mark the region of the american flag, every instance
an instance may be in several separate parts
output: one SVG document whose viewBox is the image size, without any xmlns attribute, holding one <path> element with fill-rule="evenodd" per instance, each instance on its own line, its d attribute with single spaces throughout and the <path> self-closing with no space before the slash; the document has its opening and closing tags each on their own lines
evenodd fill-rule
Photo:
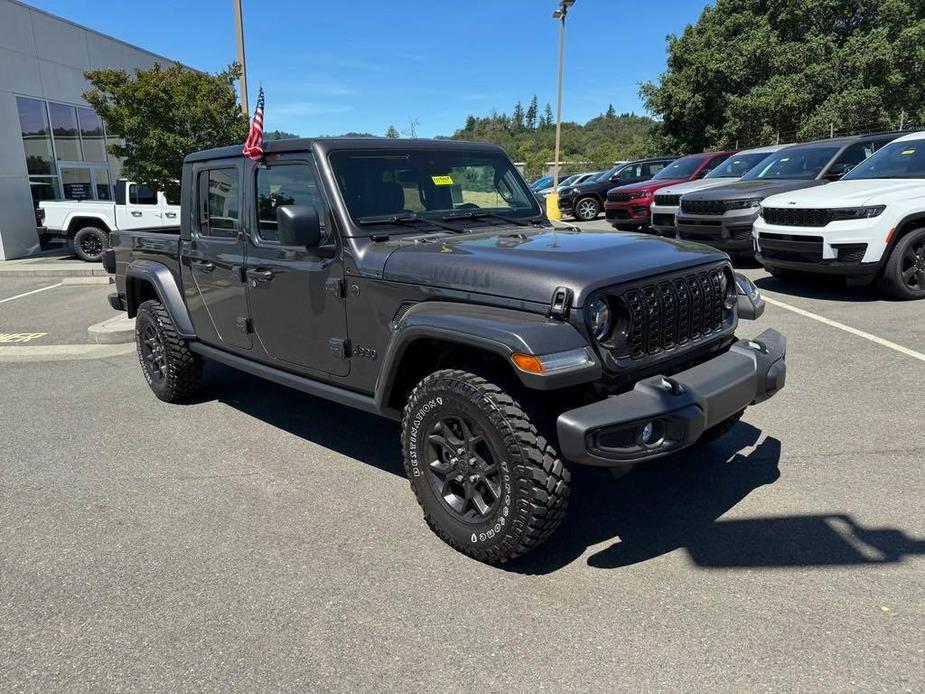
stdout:
<svg viewBox="0 0 925 694">
<path fill-rule="evenodd" d="M 244 144 L 243 151 L 244 156 L 251 159 L 256 160 L 262 159 L 264 155 L 263 146 L 263 124 L 264 102 L 264 93 L 261 86 L 259 92 L 255 111 L 248 136 Z"/>
</svg>

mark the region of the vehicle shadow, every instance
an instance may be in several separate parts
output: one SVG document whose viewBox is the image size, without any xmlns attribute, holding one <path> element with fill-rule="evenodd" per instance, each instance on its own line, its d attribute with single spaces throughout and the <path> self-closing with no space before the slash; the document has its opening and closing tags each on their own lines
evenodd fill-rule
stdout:
<svg viewBox="0 0 925 694">
<path fill-rule="evenodd" d="M 755 280 L 755 284 L 761 289 L 784 295 L 851 303 L 866 303 L 889 300 L 886 296 L 878 292 L 874 285 L 863 287 L 857 286 L 847 286 L 843 278 L 820 275 L 816 276 L 812 275 L 788 277 L 784 279 L 779 279 L 769 275 Z"/>
<path fill-rule="evenodd" d="M 843 566 L 900 562 L 907 555 L 925 553 L 925 541 L 911 538 L 896 528 L 866 529 L 844 514 L 764 517 L 722 520 L 722 516 L 758 487 L 774 483 L 779 478 L 780 440 L 768 436 L 746 456 L 738 451 L 759 441 L 760 431 L 742 422 L 726 436 L 708 446 L 691 449 L 670 458 L 637 468 L 618 481 L 581 469 L 575 472 L 571 509 L 560 529 L 539 550 L 501 567 L 508 571 L 529 574 L 548 574 L 572 562 L 592 546 L 612 541 L 609 545 L 594 552 L 586 561 L 590 567 L 613 569 L 640 563 L 683 548 L 695 565 L 705 568 L 773 568 L 797 566 Z"/>
</svg>

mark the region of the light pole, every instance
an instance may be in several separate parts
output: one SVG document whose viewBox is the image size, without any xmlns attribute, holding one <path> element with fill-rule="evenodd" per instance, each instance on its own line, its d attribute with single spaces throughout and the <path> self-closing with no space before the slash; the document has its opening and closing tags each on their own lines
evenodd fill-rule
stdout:
<svg viewBox="0 0 925 694">
<path fill-rule="evenodd" d="M 560 155 L 562 112 L 564 73 L 564 55 L 566 18 L 570 8 L 575 4 L 576 0 L 561 0 L 559 8 L 553 14 L 553 18 L 560 21 L 559 46 L 558 88 L 557 103 L 557 112 L 555 146 L 555 155 L 553 181 L 553 189 L 554 201 L 558 200 L 558 190 L 560 170 Z M 558 206 L 557 201 L 554 209 L 558 213 Z"/>
<path fill-rule="evenodd" d="M 240 87 L 240 91 L 241 105 L 245 118 L 250 118 L 248 94 L 247 81 L 247 75 L 244 38 L 243 23 L 242 0 L 232 0 L 235 18 L 236 28 L 237 50 L 237 60 L 241 68 Z"/>
</svg>

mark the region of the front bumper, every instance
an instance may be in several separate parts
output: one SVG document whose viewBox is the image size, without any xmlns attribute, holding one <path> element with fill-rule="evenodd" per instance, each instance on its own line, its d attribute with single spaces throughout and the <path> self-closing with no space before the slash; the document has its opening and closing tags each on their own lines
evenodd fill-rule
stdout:
<svg viewBox="0 0 925 694">
<path fill-rule="evenodd" d="M 754 222 L 758 217 L 758 208 L 748 208 L 740 210 L 730 210 L 722 215 L 692 215 L 679 208 L 676 218 L 677 238 L 702 243 L 729 252 L 753 251 L 752 235 Z"/>
<path fill-rule="evenodd" d="M 673 239 L 676 235 L 676 215 L 678 211 L 678 207 L 674 206 L 661 206 L 653 204 L 651 207 L 651 216 L 652 220 L 651 225 L 661 235 Z"/>
<path fill-rule="evenodd" d="M 871 278 L 881 269 L 887 249 L 886 238 L 889 234 L 889 224 L 869 225 L 870 220 L 834 222 L 824 227 L 793 227 L 769 224 L 759 217 L 754 226 L 754 240 L 757 259 L 766 267 L 814 273 Z"/>
<path fill-rule="evenodd" d="M 786 375 L 786 338 L 775 330 L 767 330 L 753 340 L 735 343 L 726 353 L 671 377 L 655 376 L 639 382 L 632 391 L 562 413 L 556 421 L 560 450 L 563 458 L 574 463 L 608 467 L 624 466 L 664 456 L 692 445 L 708 429 L 722 422 L 748 406 L 768 399 L 784 387 Z M 643 430 L 651 422 L 653 429 L 649 440 L 643 441 Z"/>
<path fill-rule="evenodd" d="M 649 226 L 651 218 L 650 212 L 651 206 L 651 199 L 641 198 L 625 202 L 619 202 L 607 201 L 604 206 L 606 219 L 614 226 Z"/>
<path fill-rule="evenodd" d="M 558 199 L 558 206 L 561 213 L 571 215 L 573 209 L 573 205 L 575 200 L 574 196 L 564 196 L 566 197 L 560 196 Z"/>
</svg>

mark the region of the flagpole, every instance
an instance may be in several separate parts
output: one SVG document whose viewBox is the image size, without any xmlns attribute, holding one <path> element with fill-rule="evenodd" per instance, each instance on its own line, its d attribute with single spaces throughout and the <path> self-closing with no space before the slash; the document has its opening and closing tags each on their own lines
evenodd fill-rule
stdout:
<svg viewBox="0 0 925 694">
<path fill-rule="evenodd" d="M 242 0 L 232 0 L 235 17 L 237 46 L 237 61 L 241 68 L 240 87 L 240 96 L 242 111 L 245 117 L 249 119 L 250 115 L 247 81 L 247 74 L 243 25 L 243 21 Z"/>
</svg>

